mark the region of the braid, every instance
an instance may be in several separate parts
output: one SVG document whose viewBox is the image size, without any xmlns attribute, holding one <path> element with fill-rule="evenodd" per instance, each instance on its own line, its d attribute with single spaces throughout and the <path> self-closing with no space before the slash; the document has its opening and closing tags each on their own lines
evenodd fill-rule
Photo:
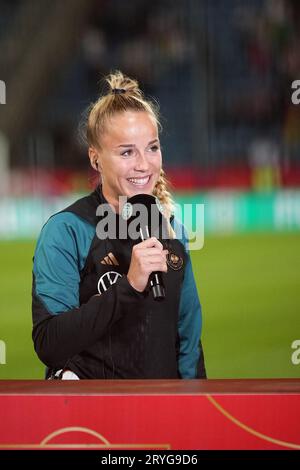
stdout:
<svg viewBox="0 0 300 470">
<path fill-rule="evenodd" d="M 171 194 L 169 190 L 169 183 L 166 177 L 163 169 L 161 169 L 159 178 L 155 186 L 153 191 L 153 195 L 157 197 L 163 206 L 168 224 L 169 234 L 170 238 L 175 238 L 175 233 L 170 224 L 170 218 L 174 210 L 174 202 Z"/>
</svg>

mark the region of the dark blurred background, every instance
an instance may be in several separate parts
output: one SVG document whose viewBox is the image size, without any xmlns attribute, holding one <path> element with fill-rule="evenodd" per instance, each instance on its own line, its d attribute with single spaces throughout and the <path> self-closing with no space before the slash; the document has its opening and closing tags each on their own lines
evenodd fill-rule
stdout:
<svg viewBox="0 0 300 470">
<path fill-rule="evenodd" d="M 0 236 L 0 340 L 6 344 L 6 358 L 0 357 L 0 378 L 43 378 L 43 367 L 38 361 L 32 348 L 30 310 L 31 266 L 36 238 L 43 224 L 50 215 L 91 190 L 96 178 L 90 168 L 86 149 L 79 138 L 78 127 L 84 110 L 99 96 L 101 78 L 116 68 L 136 78 L 147 95 L 155 97 L 160 103 L 163 129 L 162 138 L 164 165 L 178 203 L 204 204 L 205 240 L 204 249 L 192 252 L 196 280 L 203 308 L 203 340 L 209 377 L 300 377 L 300 356 L 293 354 L 296 343 L 300 338 L 300 106 L 292 102 L 293 82 L 300 79 L 300 1 L 295 0 L 0 0 Z"/>
<path fill-rule="evenodd" d="M 295 0 L 133 0 L 129 1 L 119 0 L 0 0 L 0 79 L 6 82 L 6 105 L 0 107 L 2 192 L 5 184 L 9 193 L 23 194 L 34 190 L 43 193 L 59 194 L 63 191 L 84 189 L 87 183 L 87 154 L 77 137 L 80 115 L 90 102 L 96 99 L 101 89 L 99 80 L 111 70 L 118 69 L 138 79 L 146 94 L 156 97 L 160 102 L 164 131 L 162 135 L 165 166 L 176 189 L 215 188 L 264 189 L 300 185 L 299 149 L 300 108 L 291 103 L 291 83 L 300 76 L 299 23 L 300 2 Z"/>
</svg>

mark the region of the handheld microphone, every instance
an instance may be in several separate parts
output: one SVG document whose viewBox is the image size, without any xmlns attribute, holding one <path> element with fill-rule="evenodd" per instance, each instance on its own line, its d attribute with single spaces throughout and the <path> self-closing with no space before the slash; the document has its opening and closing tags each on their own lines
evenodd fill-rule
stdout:
<svg viewBox="0 0 300 470">
<path fill-rule="evenodd" d="M 134 220 L 138 222 L 138 224 L 134 226 L 139 230 L 140 239 L 143 241 L 150 238 L 152 236 L 160 237 L 158 235 L 164 233 L 165 225 L 165 220 L 163 216 L 157 200 L 154 196 L 145 194 L 138 194 L 128 199 L 122 210 L 122 217 L 126 219 L 129 223 Z M 165 298 L 165 288 L 161 272 L 152 272 L 149 277 L 149 284 L 154 300 L 161 301 Z M 139 214 L 137 217 L 137 211 Z"/>
<path fill-rule="evenodd" d="M 165 297 L 165 291 L 164 284 L 162 278 L 161 272 L 152 272 L 149 277 L 149 282 L 150 288 L 152 292 L 154 300 L 160 301 L 164 299 Z M 147 225 L 143 226 L 140 226 L 140 234 L 142 241 L 146 240 L 146 239 L 150 238 L 149 230 Z"/>
</svg>

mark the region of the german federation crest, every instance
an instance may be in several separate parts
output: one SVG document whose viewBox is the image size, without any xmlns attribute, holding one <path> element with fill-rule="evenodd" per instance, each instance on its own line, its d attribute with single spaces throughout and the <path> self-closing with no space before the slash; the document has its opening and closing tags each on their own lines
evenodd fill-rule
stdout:
<svg viewBox="0 0 300 470">
<path fill-rule="evenodd" d="M 179 256 L 177 254 L 170 252 L 167 254 L 166 261 L 167 263 L 170 268 L 176 271 L 181 269 L 183 265 L 183 259 Z"/>
</svg>

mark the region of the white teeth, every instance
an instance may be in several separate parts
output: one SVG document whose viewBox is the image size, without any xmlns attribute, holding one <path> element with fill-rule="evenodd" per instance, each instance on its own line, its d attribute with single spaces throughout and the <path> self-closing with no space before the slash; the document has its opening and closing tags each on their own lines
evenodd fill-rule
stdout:
<svg viewBox="0 0 300 470">
<path fill-rule="evenodd" d="M 127 180 L 136 185 L 142 185 L 140 186 L 147 184 L 149 182 L 150 176 L 143 178 L 130 178 Z"/>
</svg>

